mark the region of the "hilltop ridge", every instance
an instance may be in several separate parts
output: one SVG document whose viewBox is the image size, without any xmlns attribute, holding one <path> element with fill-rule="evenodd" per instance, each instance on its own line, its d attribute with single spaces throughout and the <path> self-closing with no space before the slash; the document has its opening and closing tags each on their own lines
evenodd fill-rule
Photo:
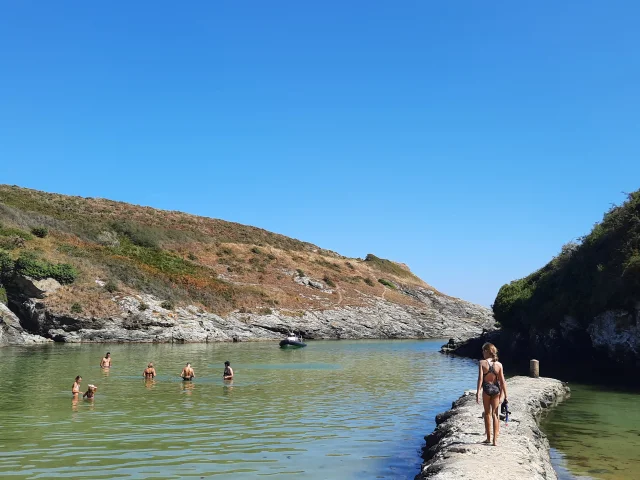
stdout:
<svg viewBox="0 0 640 480">
<path fill-rule="evenodd" d="M 380 301 L 406 311 L 424 309 L 426 296 L 449 304 L 459 301 L 442 294 L 413 274 L 407 266 L 369 254 L 364 258 L 349 258 L 309 243 L 251 226 L 179 212 L 162 210 L 103 199 L 68 196 L 0 184 L 0 295 L 21 318 L 22 324 L 51 337 L 40 323 L 51 323 L 50 318 L 110 318 L 123 316 L 122 300 L 138 298 L 140 312 L 157 303 L 161 316 L 191 306 L 200 312 L 224 317 L 237 314 L 265 316 L 276 313 L 287 318 L 302 318 L 306 313 L 349 308 L 368 308 Z M 33 319 L 34 302 L 25 308 L 26 300 L 36 298 L 41 314 L 38 321 Z"/>
</svg>

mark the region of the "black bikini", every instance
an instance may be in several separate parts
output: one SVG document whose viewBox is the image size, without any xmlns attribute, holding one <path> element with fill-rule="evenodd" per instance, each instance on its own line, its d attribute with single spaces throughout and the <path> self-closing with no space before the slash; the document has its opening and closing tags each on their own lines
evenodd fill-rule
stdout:
<svg viewBox="0 0 640 480">
<path fill-rule="evenodd" d="M 487 359 L 487 364 L 490 366 L 487 372 L 483 374 L 483 382 L 482 386 L 483 390 L 489 397 L 493 397 L 500 394 L 501 392 L 498 376 L 495 371 L 494 367 L 495 361 L 492 365 Z M 493 382 L 484 381 L 484 379 L 489 373 L 493 374 L 495 378 Z"/>
</svg>

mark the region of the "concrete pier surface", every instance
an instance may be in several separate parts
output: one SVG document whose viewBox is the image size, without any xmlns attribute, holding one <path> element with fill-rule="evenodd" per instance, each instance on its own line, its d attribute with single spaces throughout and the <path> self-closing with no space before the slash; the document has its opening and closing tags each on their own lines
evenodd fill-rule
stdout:
<svg viewBox="0 0 640 480">
<path fill-rule="evenodd" d="M 482 405 L 476 404 L 475 391 L 468 391 L 452 404 L 452 408 L 436 417 L 437 428 L 425 438 L 424 462 L 416 480 L 428 479 L 435 480 L 460 480 L 464 479 L 483 480 L 545 480 L 558 479 L 551 464 L 548 440 L 538 427 L 538 422 L 547 410 L 568 397 L 571 393 L 567 385 L 558 380 L 547 378 L 519 377 L 508 378 L 507 383 L 510 415 L 508 425 L 502 420 L 497 446 L 482 444 L 486 437 L 482 415 Z"/>
</svg>

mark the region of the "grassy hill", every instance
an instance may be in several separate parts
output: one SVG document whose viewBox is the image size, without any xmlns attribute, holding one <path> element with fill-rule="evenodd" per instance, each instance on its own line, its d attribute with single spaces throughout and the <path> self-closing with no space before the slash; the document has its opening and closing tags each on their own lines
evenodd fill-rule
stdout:
<svg viewBox="0 0 640 480">
<path fill-rule="evenodd" d="M 505 285 L 500 289 L 493 307 L 496 320 L 506 327 L 526 332 L 531 329 L 545 330 L 559 326 L 567 316 L 574 317 L 584 328 L 601 312 L 616 310 L 634 311 L 640 301 L 640 190 L 628 195 L 628 199 L 622 205 L 613 207 L 604 216 L 602 222 L 596 224 L 591 232 L 576 243 L 569 243 L 563 247 L 561 253 L 542 268 L 528 276 Z"/>
<path fill-rule="evenodd" d="M 399 285 L 429 287 L 404 265 L 368 254 L 364 259 L 348 258 L 308 243 L 250 226 L 173 211 L 166 211 L 103 199 L 75 197 L 48 193 L 12 186 L 0 185 L 0 284 L 9 285 L 14 274 L 19 273 L 36 278 L 54 277 L 65 286 L 44 300 L 49 308 L 61 312 L 84 312 L 90 315 L 107 315 L 117 307 L 111 298 L 118 294 L 149 293 L 166 300 L 167 305 L 194 304 L 212 312 L 224 314 L 235 310 L 265 312 L 274 307 L 295 313 L 310 309 L 334 308 L 339 305 L 361 305 L 374 296 L 398 303 L 412 304 L 416 301 L 400 292 Z M 313 289 L 299 281 L 306 277 L 322 282 L 327 289 Z M 0 285 L 0 302 L 6 293 Z"/>
</svg>

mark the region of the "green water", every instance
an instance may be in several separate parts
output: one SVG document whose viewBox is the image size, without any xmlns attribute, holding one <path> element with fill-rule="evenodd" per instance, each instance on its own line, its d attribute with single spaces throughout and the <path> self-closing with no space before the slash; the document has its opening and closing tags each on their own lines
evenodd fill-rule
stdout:
<svg viewBox="0 0 640 480">
<path fill-rule="evenodd" d="M 280 350 L 276 343 L 255 343 L 186 345 L 54 345 L 38 349 L 0 348 L 0 478 L 255 478 L 259 477 L 321 479 L 412 479 L 419 469 L 422 438 L 434 428 L 434 415 L 450 406 L 465 388 L 474 388 L 476 368 L 472 361 L 441 355 L 438 350 L 443 341 L 342 341 L 334 342 L 311 342 L 305 350 Z M 83 375 L 83 388 L 92 382 L 99 387 L 94 401 L 72 402 L 70 391 L 75 375 Z M 193 383 L 179 381 L 178 375 L 187 360 L 193 364 L 197 377 Z M 159 375 L 154 382 L 146 382 L 140 377 L 148 361 L 153 361 Z M 231 385 L 222 381 L 223 361 L 229 359 L 237 376 Z M 112 353 L 114 367 L 104 372 L 97 366 L 106 349 Z"/>
<path fill-rule="evenodd" d="M 541 426 L 548 437 L 552 448 L 552 457 L 560 479 L 587 478 L 614 480 L 640 479 L 640 392 L 625 392 L 607 388 L 575 384 L 571 384 L 571 398 L 552 410 Z"/>
</svg>

